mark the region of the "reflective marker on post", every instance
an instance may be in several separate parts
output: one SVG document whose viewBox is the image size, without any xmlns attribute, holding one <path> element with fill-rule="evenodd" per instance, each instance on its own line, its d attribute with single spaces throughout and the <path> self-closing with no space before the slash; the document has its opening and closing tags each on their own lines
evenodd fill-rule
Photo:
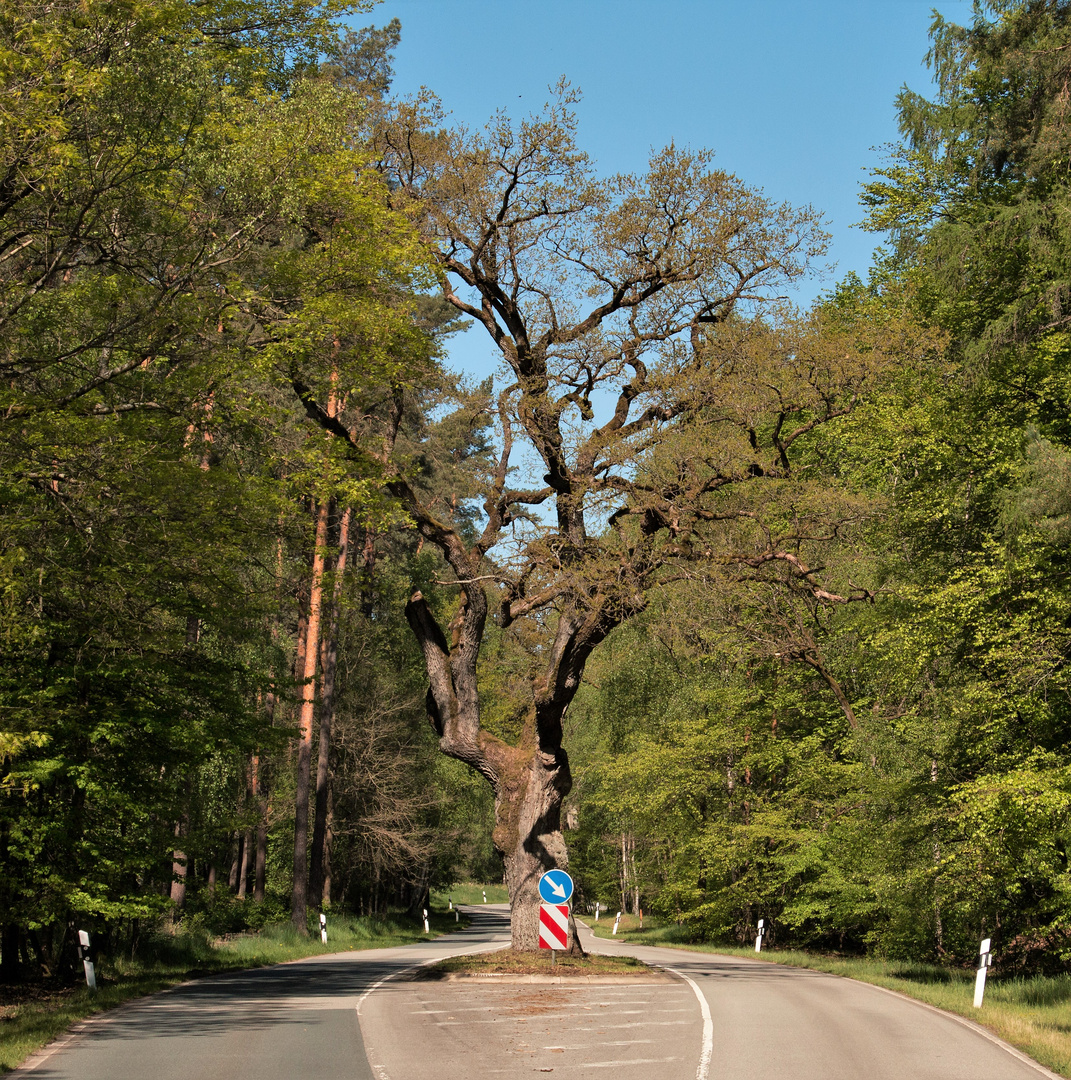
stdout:
<svg viewBox="0 0 1071 1080">
<path fill-rule="evenodd" d="M 97 989 L 94 964 L 92 958 L 89 933 L 83 930 L 78 932 L 78 953 L 83 962 L 88 989 L 95 991 Z"/>
<path fill-rule="evenodd" d="M 539 949 L 564 949 L 568 948 L 569 926 L 569 904 L 551 904 L 541 903 L 539 917 Z"/>
<path fill-rule="evenodd" d="M 760 919 L 758 923 L 758 932 L 755 941 L 755 952 L 761 952 L 761 945 L 764 932 L 764 919 Z"/>
<path fill-rule="evenodd" d="M 327 931 L 326 924 L 327 922 L 325 913 L 321 913 L 319 917 L 321 940 L 323 944 L 327 944 Z"/>
<path fill-rule="evenodd" d="M 976 977 L 975 991 L 973 1004 L 975 1008 L 981 1008 L 983 1000 L 987 971 L 992 964 L 991 945 L 991 938 L 986 938 L 981 942 Z"/>
</svg>

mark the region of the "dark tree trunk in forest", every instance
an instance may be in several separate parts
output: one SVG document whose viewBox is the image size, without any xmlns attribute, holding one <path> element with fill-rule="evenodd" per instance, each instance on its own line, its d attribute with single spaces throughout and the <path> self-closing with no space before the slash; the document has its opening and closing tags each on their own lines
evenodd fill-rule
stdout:
<svg viewBox="0 0 1071 1080">
<path fill-rule="evenodd" d="M 262 903 L 265 895 L 268 824 L 268 806 L 264 780 L 261 774 L 260 754 L 255 754 L 252 759 L 251 778 L 252 793 L 257 812 L 256 843 L 254 866 L 254 888 L 253 895 L 255 903 Z"/>
<path fill-rule="evenodd" d="M 236 892 L 238 883 L 241 859 L 241 840 L 240 833 L 236 830 L 232 833 L 231 846 L 231 859 L 228 877 L 228 885 L 232 892 Z"/>
<path fill-rule="evenodd" d="M 169 895 L 174 907 L 173 917 L 177 920 L 179 914 L 185 907 L 189 866 L 189 860 L 181 845 L 177 842 L 173 853 L 172 872 L 172 878 Z M 188 811 L 180 821 L 176 823 L 174 831 L 176 841 L 181 841 L 188 834 L 189 824 L 189 816 Z"/>
<path fill-rule="evenodd" d="M 334 567 L 331 606 L 327 630 L 323 641 L 320 706 L 320 720 L 310 883 L 310 894 L 313 904 L 319 907 L 323 905 L 327 838 L 327 826 L 330 778 L 330 758 L 338 649 L 339 609 L 348 553 L 352 510 L 347 506 L 340 520 L 338 550 Z"/>
<path fill-rule="evenodd" d="M 334 829 L 333 795 L 329 785 L 326 825 L 323 849 L 323 865 L 322 906 L 329 907 L 332 903 L 332 853 Z"/>
<path fill-rule="evenodd" d="M 240 864 L 237 894 L 239 899 L 245 899 L 248 891 L 248 884 L 253 844 L 253 829 L 249 828 L 243 834 L 241 863 Z"/>
<path fill-rule="evenodd" d="M 5 922 L 0 929 L 0 983 L 14 985 L 20 981 L 20 968 L 18 952 L 19 940 L 19 928 L 17 924 L 12 922 Z"/>
</svg>

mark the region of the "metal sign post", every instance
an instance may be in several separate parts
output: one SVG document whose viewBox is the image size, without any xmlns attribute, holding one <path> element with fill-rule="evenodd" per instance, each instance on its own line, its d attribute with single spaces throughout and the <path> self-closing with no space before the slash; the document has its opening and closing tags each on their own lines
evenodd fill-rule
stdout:
<svg viewBox="0 0 1071 1080">
<path fill-rule="evenodd" d="M 991 938 L 987 938 L 981 941 L 973 1004 L 976 1009 L 982 1006 L 984 994 L 987 972 L 992 963 L 991 946 Z"/>
</svg>

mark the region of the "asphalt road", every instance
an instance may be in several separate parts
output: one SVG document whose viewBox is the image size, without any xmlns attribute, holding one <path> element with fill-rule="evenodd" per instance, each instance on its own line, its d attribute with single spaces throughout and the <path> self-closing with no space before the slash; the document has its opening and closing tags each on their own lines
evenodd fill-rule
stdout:
<svg viewBox="0 0 1071 1080">
<path fill-rule="evenodd" d="M 648 963 L 669 968 L 690 981 L 697 1001 L 705 1002 L 709 1018 L 705 1020 L 702 1047 L 696 1050 L 696 1080 L 1037 1080 L 1058 1077 L 974 1025 L 876 987 L 835 976 L 748 959 L 671 949 L 612 944 L 583 932 L 582 941 L 590 951 L 634 955 Z"/>
<path fill-rule="evenodd" d="M 39 1080 L 376 1080 L 366 1059 L 356 1005 L 368 990 L 410 967 L 453 955 L 504 947 L 509 941 L 508 908 L 471 908 L 471 927 L 431 942 L 389 949 L 339 953 L 271 967 L 198 980 L 122 1007 L 79 1026 L 73 1037 L 53 1045 L 9 1076 Z"/>
<path fill-rule="evenodd" d="M 740 958 L 611 943 L 585 935 L 585 945 L 598 951 L 629 953 L 678 973 L 679 979 L 635 984 L 536 985 L 477 980 L 450 982 L 407 981 L 393 978 L 410 967 L 454 954 L 492 949 L 508 944 L 508 911 L 492 906 L 470 908 L 474 925 L 458 934 L 404 948 L 344 953 L 259 970 L 203 979 L 121 1008 L 87 1023 L 11 1076 L 46 1080 L 470 1080 L 484 1076 L 525 1079 L 545 1072 L 570 1077 L 612 1076 L 617 1080 L 1036 1080 L 1051 1074 L 969 1024 L 871 986 L 827 975 Z"/>
</svg>

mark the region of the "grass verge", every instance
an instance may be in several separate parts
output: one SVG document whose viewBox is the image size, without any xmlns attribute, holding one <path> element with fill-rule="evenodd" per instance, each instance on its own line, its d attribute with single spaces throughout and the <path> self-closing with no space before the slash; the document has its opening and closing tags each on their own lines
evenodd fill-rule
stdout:
<svg viewBox="0 0 1071 1080">
<path fill-rule="evenodd" d="M 448 888 L 431 890 L 432 903 L 447 909 L 450 899 L 455 904 L 463 904 L 478 905 L 483 903 L 485 894 L 487 903 L 508 903 L 508 893 L 506 887 L 500 884 L 485 884 L 468 882 L 456 884 Z"/>
<path fill-rule="evenodd" d="M 0 1073 L 10 1072 L 29 1056 L 62 1034 L 74 1023 L 125 1002 L 198 977 L 230 971 L 264 966 L 333 952 L 391 947 L 426 940 L 467 924 L 455 922 L 454 914 L 433 909 L 430 918 L 431 934 L 424 935 L 422 926 L 401 917 L 328 917 L 328 945 L 323 945 L 318 936 L 301 937 L 289 923 L 266 927 L 258 933 L 236 935 L 223 940 L 213 939 L 203 932 L 161 933 L 144 942 L 136 958 L 104 958 L 98 969 L 98 991 L 92 994 L 85 986 L 53 988 L 38 986 L 0 988 Z"/>
<path fill-rule="evenodd" d="M 989 975 L 982 1009 L 973 1008 L 974 972 L 904 961 L 828 956 L 796 951 L 765 950 L 757 957 L 753 948 L 689 942 L 685 928 L 655 923 L 648 918 L 646 928 L 640 931 L 637 918 L 623 915 L 616 941 L 739 956 L 826 972 L 881 986 L 974 1021 L 1061 1076 L 1071 1078 L 1071 974 L 1025 978 Z M 595 924 L 589 916 L 585 920 L 599 938 L 612 938 L 612 919 Z"/>
</svg>

